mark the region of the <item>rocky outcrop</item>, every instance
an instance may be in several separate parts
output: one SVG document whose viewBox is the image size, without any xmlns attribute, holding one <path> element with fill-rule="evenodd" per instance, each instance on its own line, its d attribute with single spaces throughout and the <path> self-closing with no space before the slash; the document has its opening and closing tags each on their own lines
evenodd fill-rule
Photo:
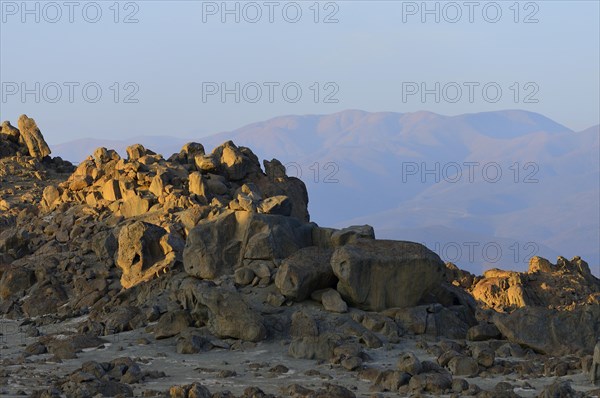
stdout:
<svg viewBox="0 0 600 398">
<path fill-rule="evenodd" d="M 484 272 L 483 278 L 473 287 L 472 294 L 478 300 L 497 310 L 512 309 L 523 307 L 533 303 L 534 298 L 524 287 L 525 278 L 522 273 L 511 271 L 505 271 L 497 269 L 492 269 Z"/>
<path fill-rule="evenodd" d="M 21 155 L 29 156 L 40 160 L 51 154 L 51 152 L 35 121 L 25 115 L 21 115 L 18 120 L 18 129 L 12 126 L 9 121 L 4 121 L 0 127 L 0 158 L 5 157 Z"/>
<path fill-rule="evenodd" d="M 348 302 L 357 307 L 365 310 L 378 311 L 393 307 L 411 307 L 416 305 L 443 282 L 445 266 L 438 256 L 423 246 L 417 243 L 397 241 L 371 240 L 363 239 L 351 244 L 342 246 L 336 249 L 331 260 L 331 265 L 335 275 L 339 280 L 336 288 Z"/>
<path fill-rule="evenodd" d="M 305 222 L 309 219 L 307 208 L 308 198 L 304 184 L 300 180 L 285 176 L 285 170 L 272 165 L 281 163 L 275 160 L 265 163 L 266 172 L 262 171 L 258 159 L 248 148 L 238 147 L 229 141 L 214 149 L 211 154 L 205 154 L 203 146 L 197 143 L 187 143 L 179 153 L 166 160 L 160 155 L 137 144 L 127 148 L 127 159 L 122 159 L 115 151 L 100 147 L 89 157 L 80 164 L 69 180 L 57 187 L 58 195 L 54 194 L 52 204 L 73 202 L 84 203 L 102 211 L 106 210 L 128 218 L 142 216 L 152 212 L 166 212 L 172 214 L 194 208 L 203 207 L 215 215 L 227 210 L 291 216 Z"/>
<path fill-rule="evenodd" d="M 50 158 L 48 147 L 34 121 L 23 115 L 18 121 L 22 131 L 12 126 L 9 121 L 4 121 L 0 127 L 0 232 L 5 232 L 8 226 L 14 225 L 20 212 L 26 209 L 30 210 L 35 209 L 42 200 L 42 193 L 44 189 L 64 181 L 73 170 L 72 164 L 59 158 Z M 0 263 L 2 263 L 2 251 L 0 247 Z"/>
<path fill-rule="evenodd" d="M 474 340 L 487 339 L 499 334 L 511 342 L 520 344 L 541 353 L 555 355 L 577 352 L 591 353 L 596 337 L 600 332 L 600 280 L 592 274 L 587 263 L 578 257 L 568 260 L 563 257 L 558 257 L 556 265 L 540 257 L 534 257 L 530 260 L 528 272 L 518 272 L 493 269 L 486 271 L 482 277 L 475 277 L 448 265 L 446 275 L 451 283 L 464 289 L 473 296 L 482 308 L 494 310 L 490 312 L 481 312 L 481 324 L 469 330 L 469 339 Z"/>
<path fill-rule="evenodd" d="M 125 159 L 113 150 L 99 148 L 74 171 L 68 163 L 47 156 L 34 121 L 24 118 L 18 129 L 5 122 L 0 131 L 0 315 L 20 320 L 13 324 L 34 341 L 27 345 L 11 342 L 2 346 L 18 355 L 1 361 L 0 381 L 8 380 L 8 371 L 36 367 L 53 354 L 52 362 L 73 360 L 90 350 L 103 350 L 98 355 L 134 350 L 138 356 L 145 344 L 156 344 L 161 351 L 153 360 L 161 363 L 163 355 L 194 355 L 193 362 L 253 349 L 282 350 L 291 358 L 325 361 L 304 373 L 313 380 L 343 376 L 343 371 L 354 372 L 349 379 L 371 380 L 372 386 L 357 386 L 357 396 L 365 393 L 406 396 L 413 394 L 515 397 L 515 379 L 574 376 L 587 371 L 593 384 L 600 378 L 600 349 L 595 340 L 600 333 L 600 284 L 584 260 L 558 258 L 555 265 L 542 258 L 532 258 L 528 273 L 492 269 L 478 277 L 442 260 L 418 243 L 377 240 L 372 226 L 359 225 L 341 229 L 324 228 L 309 222 L 306 188 L 300 180 L 288 177 L 278 160 L 264 161 L 264 172 L 252 151 L 228 141 L 208 154 L 200 143 L 190 143 L 167 159 L 139 144 L 129 146 Z M 109 362 L 88 362 L 74 373 L 50 378 L 55 387 L 32 396 L 144 395 L 149 396 L 211 396 L 207 389 L 198 384 L 174 386 L 168 391 L 150 391 L 144 385 L 130 386 L 146 379 L 140 366 L 126 357 Z M 243 374 L 235 383 L 250 375 L 263 378 L 262 367 L 275 380 L 303 376 L 287 366 L 258 363 L 259 352 L 255 351 L 257 363 L 242 360 Z M 301 397 L 354 397 L 346 388 L 325 384 L 320 390 L 293 384 L 276 392 Z M 477 387 L 477 378 L 500 377 L 507 379 L 488 392 Z M 576 394 L 566 383 L 557 383 L 541 392 L 546 395 Z M 247 387 L 240 397 L 270 397 L 257 387 Z M 230 370 L 193 368 L 202 373 L 213 371 L 221 377 L 238 377 Z M 25 395 L 31 391 L 17 392 L 0 382 L 0 394 Z M 216 397 L 235 396 L 221 389 L 227 384 L 214 383 Z M 108 345 L 111 338 L 126 340 Z M 49 335 L 56 326 L 61 334 Z M 118 334 L 103 340 L 97 336 Z"/>
<path fill-rule="evenodd" d="M 48 156 L 51 152 L 34 120 L 26 115 L 21 115 L 18 120 L 18 128 L 20 133 L 20 137 L 27 147 L 29 151 L 30 156 L 40 159 Z"/>
<path fill-rule="evenodd" d="M 188 274 L 204 279 L 213 279 L 222 275 L 231 275 L 237 269 L 243 266 L 251 267 L 256 263 L 263 263 L 270 269 L 275 269 L 276 265 L 300 249 L 311 244 L 311 225 L 301 223 L 297 218 L 274 215 L 265 215 L 244 211 L 227 211 L 217 217 L 204 220 L 191 230 L 187 239 L 183 256 L 185 269 Z"/>
<path fill-rule="evenodd" d="M 556 264 L 551 264 L 548 260 L 538 257 L 533 257 L 530 261 L 528 272 L 517 272 L 494 269 L 486 271 L 481 279 L 476 282 L 471 291 L 474 298 L 488 307 L 498 311 L 508 311 L 527 306 L 548 306 L 559 309 L 569 309 L 581 304 L 592 303 L 600 304 L 600 280 L 592 274 L 587 263 L 577 256 L 570 261 L 563 257 L 559 257 Z"/>
</svg>

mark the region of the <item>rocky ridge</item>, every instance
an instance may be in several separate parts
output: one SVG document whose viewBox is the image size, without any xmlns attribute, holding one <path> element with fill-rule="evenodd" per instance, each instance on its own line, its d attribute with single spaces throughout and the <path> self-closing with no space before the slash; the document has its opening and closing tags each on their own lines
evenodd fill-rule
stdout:
<svg viewBox="0 0 600 398">
<path fill-rule="evenodd" d="M 4 173 L 0 195 L 7 204 L 0 233 L 0 313 L 7 319 L 15 319 L 31 341 L 2 362 L 5 370 L 52 361 L 75 361 L 93 347 L 106 346 L 106 337 L 139 333 L 146 344 L 173 341 L 172 354 L 200 356 L 223 349 L 232 356 L 261 344 L 279 343 L 290 360 L 312 360 L 349 373 L 357 380 L 368 380 L 370 394 L 397 394 L 519 396 L 510 383 L 481 390 L 477 384 L 513 372 L 530 379 L 588 374 L 597 381 L 600 359 L 592 356 L 600 328 L 600 283 L 583 259 L 558 259 L 556 264 L 534 257 L 527 273 L 491 270 L 477 277 L 442 262 L 436 254 L 418 243 L 378 240 L 370 226 L 354 226 L 339 230 L 321 227 L 308 219 L 308 194 L 301 180 L 288 176 L 278 160 L 260 162 L 250 149 L 226 142 L 207 154 L 202 144 L 190 143 L 167 159 L 139 145 L 129 146 L 126 159 L 103 147 L 74 169 L 68 162 L 49 157 L 50 151 L 33 119 L 21 116 L 18 130 L 5 121 L 0 132 L 0 173 Z M 224 389 L 203 386 L 202 380 L 157 391 L 144 387 L 147 380 L 168 378 L 171 369 L 151 372 L 138 361 L 121 355 L 104 362 L 83 363 L 78 370 L 45 380 L 47 387 L 29 386 L 29 393 L 45 396 L 134 395 L 184 397 L 234 396 Z M 294 383 L 269 392 L 250 385 L 236 396 L 354 397 L 356 386 L 325 383 L 312 389 Z M 397 352 L 393 368 L 378 362 L 381 350 L 391 353 L 411 341 L 411 351 Z M 538 396 L 553 396 L 555 389 L 578 395 L 569 384 L 548 383 Z M 53 333 L 50 325 L 70 324 Z"/>
</svg>

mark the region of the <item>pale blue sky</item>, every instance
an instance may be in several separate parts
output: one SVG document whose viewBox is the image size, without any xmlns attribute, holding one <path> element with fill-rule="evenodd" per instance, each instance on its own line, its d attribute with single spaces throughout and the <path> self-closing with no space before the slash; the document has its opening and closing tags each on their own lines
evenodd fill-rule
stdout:
<svg viewBox="0 0 600 398">
<path fill-rule="evenodd" d="M 339 23 L 314 23 L 313 1 L 298 2 L 303 13 L 299 23 L 285 22 L 280 9 L 289 2 L 278 2 L 273 23 L 268 23 L 266 13 L 258 23 L 239 22 L 220 23 L 220 14 L 203 17 L 203 10 L 212 2 L 190 1 L 136 1 L 138 23 L 114 23 L 114 1 L 97 1 L 103 13 L 98 24 L 85 22 L 80 5 L 75 11 L 73 24 L 68 22 L 67 8 L 62 7 L 63 16 L 57 23 L 46 22 L 56 14 L 49 7 L 43 16 L 44 2 L 40 2 L 40 24 L 29 14 L 25 23 L 21 22 L 22 10 L 13 10 L 23 2 L 1 2 L 0 79 L 3 84 L 0 118 L 15 121 L 22 112 L 37 119 L 50 144 L 86 137 L 122 138 L 144 135 L 203 135 L 223 131 L 284 114 L 331 113 L 346 109 L 407 112 L 423 109 L 448 115 L 499 109 L 518 108 L 541 113 L 577 131 L 599 123 L 600 18 L 599 1 L 556 1 L 518 2 L 520 23 L 514 23 L 514 1 L 498 2 L 503 15 L 498 23 L 486 22 L 482 14 L 483 1 L 475 10 L 473 24 L 465 13 L 458 23 L 429 21 L 422 23 L 419 15 L 406 15 L 407 22 L 403 22 L 403 11 L 422 2 L 358 1 L 319 2 L 321 20 L 333 10 Z M 287 103 L 277 89 L 273 103 L 268 102 L 266 89 L 258 103 L 220 101 L 214 96 L 202 102 L 202 82 L 229 83 L 297 82 L 304 91 L 298 103 Z M 468 101 L 466 90 L 458 102 L 434 101 L 431 94 L 423 104 L 418 95 L 403 101 L 402 83 L 466 82 L 497 83 L 504 91 L 498 103 L 487 102 L 476 88 L 473 104 Z M 42 98 L 38 104 L 30 94 L 23 103 L 19 94 L 7 95 L 6 90 L 24 82 L 30 87 L 55 82 L 63 86 L 62 99 L 53 104 Z M 328 92 L 322 84 L 333 81 L 339 88 L 337 103 L 315 103 L 310 85 L 319 81 L 322 95 Z M 98 103 L 87 103 L 81 95 L 81 85 L 96 81 L 104 92 Z M 122 103 L 126 82 L 134 82 L 139 88 L 137 104 Z M 81 83 L 71 104 L 64 81 Z M 136 8 L 120 1 L 120 21 Z M 537 88 L 536 103 L 523 103 L 523 96 Z M 121 83 L 119 103 L 113 101 L 112 83 Z M 526 15 L 534 11 L 539 23 L 522 23 Z M 520 84 L 520 98 L 516 104 L 514 100 L 514 81 Z M 33 8 L 36 2 L 27 2 Z"/>
</svg>

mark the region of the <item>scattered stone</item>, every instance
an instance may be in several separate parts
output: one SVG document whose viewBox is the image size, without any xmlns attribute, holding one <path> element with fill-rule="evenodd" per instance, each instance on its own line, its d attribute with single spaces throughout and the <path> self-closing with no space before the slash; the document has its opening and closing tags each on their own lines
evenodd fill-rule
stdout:
<svg viewBox="0 0 600 398">
<path fill-rule="evenodd" d="M 179 354 L 196 354 L 205 351 L 209 350 L 212 346 L 211 342 L 207 339 L 201 336 L 191 334 L 191 335 L 179 337 L 177 341 L 177 347 L 176 349 Z"/>
<path fill-rule="evenodd" d="M 501 334 L 497 327 L 493 324 L 487 323 L 472 326 L 467 332 L 467 339 L 473 341 L 483 341 L 493 339 L 499 339 L 501 336 Z"/>
<path fill-rule="evenodd" d="M 187 329 L 191 322 L 191 318 L 188 312 L 184 310 L 165 313 L 159 320 L 154 329 L 154 336 L 156 340 L 172 337 Z"/>
<path fill-rule="evenodd" d="M 325 310 L 328 311 L 338 313 L 344 313 L 348 311 L 348 306 L 343 300 L 340 295 L 336 290 L 332 289 L 327 289 L 326 291 L 322 292 L 321 297 L 321 301 Z"/>
<path fill-rule="evenodd" d="M 447 366 L 451 373 L 455 376 L 459 376 L 474 377 L 479 373 L 479 369 L 478 362 L 474 359 L 470 357 L 459 356 L 455 356 L 449 360 Z"/>
<path fill-rule="evenodd" d="M 283 374 L 288 372 L 289 370 L 286 366 L 279 364 L 269 369 L 270 374 L 271 373 L 278 374 Z"/>
<path fill-rule="evenodd" d="M 557 380 L 552 384 L 546 387 L 542 390 L 538 396 L 538 398 L 582 398 L 586 394 L 575 391 L 571 386 L 569 381 L 565 381 Z"/>
</svg>

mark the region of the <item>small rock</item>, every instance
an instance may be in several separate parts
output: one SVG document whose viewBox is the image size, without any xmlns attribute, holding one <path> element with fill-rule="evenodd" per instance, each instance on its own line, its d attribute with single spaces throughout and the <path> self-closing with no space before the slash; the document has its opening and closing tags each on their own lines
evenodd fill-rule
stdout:
<svg viewBox="0 0 600 398">
<path fill-rule="evenodd" d="M 287 373 L 289 370 L 286 366 L 279 364 L 269 369 L 269 371 L 270 373 L 281 374 Z"/>
<path fill-rule="evenodd" d="M 483 341 L 493 339 L 497 339 L 501 337 L 501 334 L 497 327 L 493 324 L 485 323 L 487 324 L 482 324 L 476 325 L 470 328 L 467 332 L 467 339 L 471 341 Z"/>
<path fill-rule="evenodd" d="M 195 354 L 210 349 L 211 344 L 210 341 L 203 337 L 195 335 L 189 336 L 183 336 L 178 338 L 177 345 L 177 352 L 180 354 Z"/>
<path fill-rule="evenodd" d="M 346 358 L 341 361 L 341 365 L 347 370 L 352 371 L 356 370 L 363 365 L 363 359 L 357 356 L 351 356 L 353 357 Z"/>
<path fill-rule="evenodd" d="M 178 334 L 187 328 L 191 324 L 191 319 L 187 311 L 180 310 L 180 311 L 165 313 L 160 319 L 154 330 L 155 339 L 161 339 L 168 338 L 174 336 Z"/>
<path fill-rule="evenodd" d="M 422 366 L 421 361 L 417 358 L 415 354 L 409 352 L 402 355 L 399 359 L 396 366 L 398 370 L 408 373 L 413 376 L 419 374 L 422 370 Z"/>
<path fill-rule="evenodd" d="M 329 289 L 323 293 L 321 297 L 322 303 L 325 310 L 327 311 L 339 313 L 344 313 L 348 311 L 348 307 L 345 301 L 341 297 L 341 296 L 335 289 Z"/>
<path fill-rule="evenodd" d="M 452 380 L 452 391 L 456 393 L 461 393 L 464 391 L 468 390 L 469 386 L 469 384 L 465 379 L 459 378 L 457 378 Z"/>
<path fill-rule="evenodd" d="M 479 372 L 479 368 L 478 364 L 476 360 L 470 357 L 460 356 L 456 356 L 449 360 L 447 367 L 454 376 L 463 376 L 472 377 L 476 376 Z"/>
</svg>

